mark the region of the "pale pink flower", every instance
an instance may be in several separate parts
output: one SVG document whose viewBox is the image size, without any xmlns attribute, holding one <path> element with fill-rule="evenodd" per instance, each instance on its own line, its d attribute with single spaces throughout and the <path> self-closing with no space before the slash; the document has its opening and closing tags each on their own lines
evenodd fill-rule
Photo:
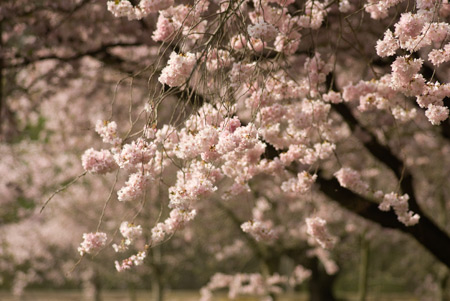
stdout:
<svg viewBox="0 0 450 301">
<path fill-rule="evenodd" d="M 398 218 L 398 220 L 407 226 L 412 226 L 416 225 L 419 221 L 420 217 L 418 214 L 414 214 L 413 212 L 409 210 L 408 202 L 409 198 L 408 194 L 403 194 L 405 195 L 400 196 L 396 193 L 392 192 L 384 195 L 383 200 L 379 205 L 379 209 L 383 211 L 389 211 L 392 207 Z"/>
<path fill-rule="evenodd" d="M 397 41 L 393 35 L 393 34 L 389 29 L 385 32 L 383 40 L 378 40 L 377 43 L 376 48 L 377 54 L 381 57 L 391 56 L 395 54 L 397 49 L 399 48 L 398 42 Z"/>
<path fill-rule="evenodd" d="M 122 140 L 118 135 L 116 122 L 112 121 L 113 122 L 98 120 L 95 127 L 95 131 L 103 138 L 103 142 L 117 146 L 121 144 Z"/>
<path fill-rule="evenodd" d="M 194 53 L 179 54 L 172 52 L 169 60 L 166 67 L 162 71 L 159 80 L 162 84 L 166 84 L 172 87 L 181 86 L 190 77 L 197 60 Z"/>
<path fill-rule="evenodd" d="M 91 254 L 99 250 L 106 245 L 107 236 L 106 233 L 101 232 L 98 232 L 94 233 L 84 233 L 83 236 L 83 241 L 78 249 L 79 254 L 82 256 L 85 254 Z"/>
<path fill-rule="evenodd" d="M 117 164 L 115 162 L 113 156 L 110 151 L 106 150 L 97 151 L 91 148 L 86 150 L 82 157 L 82 165 L 85 170 L 91 173 L 96 174 L 104 174 L 113 171 L 118 168 Z"/>
<path fill-rule="evenodd" d="M 313 217 L 315 218 L 307 218 L 306 220 L 307 228 L 307 232 L 322 248 L 329 249 L 333 248 L 334 244 L 335 244 L 336 239 L 329 234 L 327 229 L 326 226 L 327 222 L 323 219 L 318 217 Z"/>
<path fill-rule="evenodd" d="M 366 183 L 362 180 L 360 175 L 357 171 L 347 167 L 344 167 L 334 174 L 335 176 L 338 180 L 341 186 L 349 189 L 359 193 L 365 193 L 367 192 L 369 187 L 367 183 Z"/>
<path fill-rule="evenodd" d="M 443 121 L 447 119 L 449 115 L 449 110 L 447 107 L 443 106 L 436 105 L 430 104 L 427 109 L 425 113 L 426 116 L 430 122 L 434 125 L 438 125 Z"/>
<path fill-rule="evenodd" d="M 250 37 L 258 39 L 261 39 L 265 41 L 272 41 L 276 36 L 278 32 L 276 28 L 271 24 L 265 22 L 263 18 L 259 18 L 257 22 L 256 23 L 252 25 L 248 25 L 247 31 L 248 31 Z"/>
</svg>

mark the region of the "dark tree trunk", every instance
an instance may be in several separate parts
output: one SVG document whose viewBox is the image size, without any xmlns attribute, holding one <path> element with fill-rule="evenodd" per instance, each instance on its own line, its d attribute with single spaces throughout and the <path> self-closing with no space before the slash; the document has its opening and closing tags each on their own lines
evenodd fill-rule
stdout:
<svg viewBox="0 0 450 301">
<path fill-rule="evenodd" d="M 152 300 L 157 301 L 164 301 L 164 279 L 162 262 L 161 253 L 161 246 L 156 246 L 158 247 L 153 248 L 151 252 L 152 260 L 151 265 L 152 271 L 151 284 L 152 296 Z"/>
<path fill-rule="evenodd" d="M 320 263 L 318 259 L 314 258 L 311 266 L 310 267 L 312 274 L 309 280 L 309 287 L 308 285 L 309 293 L 309 301 L 335 301 L 336 299 L 333 292 L 333 286 L 336 278 L 336 274 L 334 275 L 328 275 L 323 268 Z"/>
<path fill-rule="evenodd" d="M 100 277 L 98 274 L 99 273 L 96 273 L 93 280 L 94 288 L 95 288 L 94 295 L 94 300 L 97 301 L 102 301 L 101 293 L 102 289 L 102 285 Z"/>
</svg>

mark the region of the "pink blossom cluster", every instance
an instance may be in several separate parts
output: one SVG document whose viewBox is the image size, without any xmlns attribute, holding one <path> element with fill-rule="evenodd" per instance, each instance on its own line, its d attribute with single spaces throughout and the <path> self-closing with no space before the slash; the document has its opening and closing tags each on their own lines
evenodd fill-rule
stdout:
<svg viewBox="0 0 450 301">
<path fill-rule="evenodd" d="M 126 202 L 135 200 L 142 196 L 146 187 L 152 179 L 148 174 L 144 174 L 140 171 L 130 175 L 124 186 L 117 192 L 118 198 L 119 201 Z"/>
<path fill-rule="evenodd" d="M 113 156 L 109 150 L 103 150 L 97 151 L 92 148 L 86 150 L 81 159 L 83 168 L 87 171 L 94 174 L 104 174 L 113 171 L 118 168 Z"/>
<path fill-rule="evenodd" d="M 135 225 L 126 221 L 124 221 L 123 223 L 122 221 L 120 228 L 120 232 L 125 239 L 125 245 L 129 245 L 139 237 L 142 235 L 142 227 L 139 225 Z"/>
<path fill-rule="evenodd" d="M 376 109 L 380 110 L 387 109 L 388 107 L 388 101 L 386 98 L 382 97 L 375 93 L 369 93 L 360 97 L 360 103 L 358 107 L 358 109 L 362 112 L 371 111 Z"/>
<path fill-rule="evenodd" d="M 303 283 L 306 279 L 310 278 L 312 274 L 311 270 L 305 268 L 301 265 L 297 265 L 294 269 L 289 279 L 289 284 L 294 287 L 295 285 L 299 285 Z"/>
<path fill-rule="evenodd" d="M 388 29 L 387 29 L 384 35 L 384 36 L 383 40 L 378 40 L 377 43 L 376 48 L 377 54 L 381 57 L 385 57 L 394 55 L 399 47 L 399 43 L 398 42 L 393 35 L 392 31 Z"/>
<path fill-rule="evenodd" d="M 383 199 L 378 208 L 383 211 L 389 211 L 392 207 L 398 218 L 398 220 L 407 226 L 412 226 L 416 225 L 419 221 L 420 217 L 418 214 L 414 214 L 413 212 L 409 210 L 408 202 L 409 198 L 408 193 L 401 196 L 396 193 L 392 192 L 387 194 L 384 194 Z"/>
<path fill-rule="evenodd" d="M 308 192 L 315 181 L 317 177 L 317 175 L 312 175 L 306 171 L 305 171 L 298 173 L 297 178 L 292 178 L 287 181 L 282 183 L 281 188 L 284 192 L 303 193 Z"/>
<path fill-rule="evenodd" d="M 153 227 L 151 231 L 152 232 L 151 239 L 153 245 L 163 242 L 165 238 L 174 234 L 177 230 L 181 229 L 185 226 L 187 222 L 193 220 L 197 213 L 195 209 L 183 209 L 175 208 L 170 211 L 170 215 L 164 222 L 160 223 Z"/>
<path fill-rule="evenodd" d="M 186 169 L 178 171 L 177 176 L 177 181 L 175 185 L 169 188 L 169 208 L 180 208 L 184 209 L 188 208 L 200 198 L 205 197 L 217 190 L 217 188 L 214 184 L 223 177 L 222 172 L 211 164 L 201 162 L 196 160 Z"/>
<path fill-rule="evenodd" d="M 449 110 L 447 107 L 443 106 L 430 104 L 427 109 L 425 113 L 426 116 L 433 125 L 438 125 L 443 121 L 447 119 L 449 115 Z"/>
<path fill-rule="evenodd" d="M 400 47 L 409 51 L 412 52 L 416 51 L 426 46 L 432 45 L 432 43 L 441 43 L 449 33 L 450 29 L 450 25 L 448 23 L 440 22 L 432 22 L 433 15 L 431 11 L 423 10 L 419 10 L 416 14 L 410 13 L 406 13 L 402 14 L 400 20 L 395 25 L 395 35 L 398 40 Z"/>
<path fill-rule="evenodd" d="M 223 175 L 233 179 L 236 184 L 242 187 L 247 181 L 260 172 L 258 165 L 261 156 L 264 152 L 266 146 L 259 139 L 256 127 L 252 122 L 245 126 L 241 126 L 240 121 L 236 118 L 223 117 L 223 113 L 208 104 L 199 109 L 199 115 L 193 115 L 185 122 L 186 127 L 180 130 L 178 134 L 178 144 L 173 146 L 172 152 L 179 158 L 185 160 L 201 159 L 203 161 L 220 165 L 220 172 L 211 165 L 199 164 L 194 164 L 188 174 L 192 175 L 196 175 L 196 177 L 189 176 L 179 180 L 177 187 L 172 189 L 173 193 L 171 198 L 173 203 L 180 203 L 178 199 L 189 198 L 193 195 L 198 195 L 197 191 L 204 194 L 201 190 L 212 192 L 213 187 L 211 183 L 203 174 L 213 175 L 214 181 Z M 199 188 L 191 194 L 186 186 Z M 209 171 L 199 171 L 208 167 Z M 215 173 L 211 173 L 214 169 Z"/>
<path fill-rule="evenodd" d="M 320 53 L 316 52 L 313 58 L 307 58 L 305 62 L 304 67 L 307 71 L 310 89 L 309 88 L 309 93 L 313 96 L 318 95 L 318 91 L 319 85 L 326 81 L 326 75 L 332 71 L 332 67 L 331 63 L 325 63 L 325 61 L 321 59 Z"/>
<path fill-rule="evenodd" d="M 446 62 L 450 61 L 450 43 L 448 43 L 442 48 L 444 49 L 435 49 L 430 52 L 428 56 L 429 61 L 433 64 L 433 65 L 438 66 L 443 63 Z"/>
<path fill-rule="evenodd" d="M 241 34 L 234 36 L 231 40 L 231 47 L 236 50 L 246 48 L 259 52 L 268 45 L 267 43 L 274 40 L 273 45 L 276 51 L 288 54 L 293 54 L 298 48 L 301 37 L 299 23 L 299 18 L 290 14 L 286 6 L 292 3 L 292 1 L 264 1 L 254 0 L 254 11 L 250 12 L 249 15 L 252 24 L 248 26 L 248 32 L 250 37 L 249 41 Z M 280 6 L 273 6 L 268 4 L 275 3 Z"/>
<path fill-rule="evenodd" d="M 441 84 L 437 82 L 433 84 L 429 83 L 425 86 L 425 90 L 421 95 L 417 96 L 416 100 L 418 105 L 422 108 L 426 108 L 431 105 L 443 106 L 443 100 L 446 96 L 450 95 L 450 83 L 445 84 Z"/>
<path fill-rule="evenodd" d="M 382 57 L 394 55 L 399 48 L 406 50 L 411 53 L 415 52 L 425 47 L 443 43 L 450 33 L 450 24 L 443 22 L 435 22 L 433 15 L 438 1 L 417 1 L 418 12 L 414 13 L 410 12 L 403 13 L 396 24 L 394 33 L 388 29 L 385 31 L 384 39 L 377 42 L 377 54 Z M 423 59 L 414 59 L 409 55 L 404 56 L 398 56 L 392 64 L 391 89 L 401 93 L 406 96 L 416 96 L 419 107 L 428 108 L 425 114 L 433 125 L 438 125 L 444 120 L 448 118 L 448 109 L 442 106 L 442 99 L 450 94 L 450 90 L 446 85 L 434 84 L 430 82 L 427 83 L 424 77 L 419 72 L 423 64 Z M 437 66 L 450 59 L 449 51 L 450 47 L 446 45 L 443 49 L 434 49 L 429 52 L 428 58 L 431 63 Z M 415 111 L 399 108 L 392 112 L 395 118 L 403 121 L 412 120 L 415 116 Z M 380 5 L 374 5 L 375 8 Z M 378 99 L 373 97 L 370 99 Z"/>
<path fill-rule="evenodd" d="M 320 28 L 327 14 L 324 3 L 317 1 L 312 1 L 308 0 L 305 5 L 305 15 L 301 15 L 298 22 L 301 27 L 314 29 L 315 30 Z"/>
<path fill-rule="evenodd" d="M 325 102 L 329 102 L 335 104 L 337 104 L 343 102 L 343 100 L 341 94 L 337 92 L 331 90 L 327 93 L 322 95 L 323 99 Z"/>
<path fill-rule="evenodd" d="M 423 78 L 421 75 L 417 75 L 423 63 L 423 59 L 413 59 L 409 57 L 400 56 L 391 64 L 392 70 L 392 86 L 396 88 L 396 89 L 405 87 L 405 90 L 409 88 L 412 82 L 416 82 L 420 81 L 423 82 Z"/>
<path fill-rule="evenodd" d="M 238 255 L 242 255 L 243 250 L 245 250 L 245 242 L 239 239 L 237 239 L 230 245 L 228 245 L 220 248 L 215 254 L 215 256 L 216 260 L 221 261 L 225 260 L 231 257 Z"/>
<path fill-rule="evenodd" d="M 189 52 L 185 54 L 172 52 L 169 60 L 166 67 L 162 71 L 160 76 L 158 80 L 163 84 L 167 84 L 168 86 L 173 87 L 180 86 L 186 82 L 192 73 L 197 60 L 195 54 Z"/>
<path fill-rule="evenodd" d="M 417 96 L 417 102 L 420 107 L 427 107 L 425 114 L 433 125 L 437 125 L 448 118 L 448 108 L 443 106 L 442 99 L 450 94 L 450 88 L 448 84 L 442 85 L 438 83 L 432 84 L 426 83 L 422 75 L 418 73 L 424 60 L 418 59 L 411 59 L 408 57 L 397 57 L 397 58 L 392 65 L 392 81 L 391 86 L 398 91 L 400 91 L 406 95 L 413 95 Z"/>
<path fill-rule="evenodd" d="M 241 274 L 229 275 L 220 273 L 216 273 L 211 278 L 208 284 L 201 289 L 201 301 L 211 301 L 213 296 L 212 292 L 219 289 L 228 288 L 229 290 L 227 298 L 234 299 L 240 295 L 254 295 L 263 297 L 267 297 L 271 294 L 280 294 L 284 290 L 279 286 L 284 285 L 288 282 L 288 278 L 284 276 L 280 276 L 279 274 L 273 274 L 266 278 L 261 275 L 256 273 L 252 274 Z"/>
<path fill-rule="evenodd" d="M 417 115 L 417 111 L 415 108 L 409 109 L 402 108 L 401 106 L 397 106 L 392 109 L 392 114 L 395 119 L 401 122 L 407 122 L 415 119 Z"/>
<path fill-rule="evenodd" d="M 169 42 L 176 36 L 179 34 L 188 37 L 191 42 L 201 38 L 206 30 L 207 20 L 198 21 L 203 13 L 207 11 L 209 6 L 209 0 L 196 0 L 193 7 L 181 4 L 176 6 L 169 5 L 166 6 L 167 9 L 161 10 L 158 19 L 155 30 L 153 33 L 152 37 L 154 41 L 158 41 Z"/>
<path fill-rule="evenodd" d="M 312 218 L 307 218 L 306 220 L 307 230 L 307 234 L 311 236 L 317 244 L 323 248 L 328 249 L 333 248 L 336 241 L 336 239 L 332 236 L 329 233 L 326 226 L 327 222 L 323 219 L 319 217 Z"/>
<path fill-rule="evenodd" d="M 141 167 L 150 161 L 155 155 L 157 146 L 153 143 L 149 143 L 142 138 L 138 138 L 130 143 L 124 145 L 121 150 L 117 152 L 114 156 L 118 166 L 121 168 L 130 170 L 143 168 Z"/>
<path fill-rule="evenodd" d="M 101 232 L 98 232 L 94 233 L 84 233 L 83 236 L 83 241 L 78 249 L 79 254 L 82 256 L 85 254 L 91 254 L 94 252 L 98 251 L 106 245 L 107 236 L 106 233 Z"/>
<path fill-rule="evenodd" d="M 156 25 L 156 29 L 153 33 L 151 38 L 155 41 L 169 42 L 172 38 L 173 39 L 176 34 L 178 28 L 171 18 L 166 17 L 164 14 L 160 14 L 157 21 Z"/>
<path fill-rule="evenodd" d="M 307 251 L 307 255 L 311 257 L 314 256 L 318 258 L 324 267 L 327 274 L 330 275 L 336 274 L 339 270 L 339 268 L 335 261 L 331 258 L 331 255 L 329 251 L 323 248 L 317 248 Z"/>
<path fill-rule="evenodd" d="M 241 229 L 246 233 L 253 237 L 256 241 L 260 241 L 264 242 L 271 243 L 278 239 L 279 233 L 279 229 L 274 227 L 274 223 L 270 220 L 264 218 L 264 214 L 269 211 L 272 207 L 270 203 L 264 198 L 260 198 L 256 201 L 255 206 L 252 210 L 252 215 L 253 219 L 249 221 L 242 224 Z"/>
<path fill-rule="evenodd" d="M 365 11 L 370 14 L 371 18 L 374 19 L 382 19 L 387 17 L 388 16 L 388 12 L 390 8 L 402 2 L 403 0 L 368 0 L 368 2 L 365 6 Z"/>
<path fill-rule="evenodd" d="M 255 70 L 256 63 L 254 62 L 250 64 L 244 64 L 240 62 L 236 63 L 233 63 L 233 65 L 231 69 L 228 74 L 230 81 L 232 87 L 238 87 L 242 85 L 242 84 L 246 85 L 250 84 L 249 80 L 252 78 L 252 74 L 256 71 Z"/>
<path fill-rule="evenodd" d="M 427 9 L 425 10 L 420 10 L 416 13 L 403 13 L 398 21 L 395 25 L 394 35 L 390 29 L 386 30 L 383 40 L 379 40 L 377 43 L 377 54 L 382 57 L 394 55 L 397 49 L 401 48 L 413 53 L 426 46 L 442 43 L 450 33 L 450 26 L 448 23 L 440 22 L 433 22 L 433 11 Z M 438 57 L 440 57 L 438 53 L 434 52 Z M 434 60 L 433 55 L 430 57 Z"/>
<path fill-rule="evenodd" d="M 151 13 L 166 9 L 174 4 L 174 0 L 141 0 L 137 6 L 133 6 L 131 2 L 127 0 L 120 0 L 116 1 L 107 1 L 107 9 L 116 17 L 128 17 L 129 20 L 139 20 Z"/>
<path fill-rule="evenodd" d="M 360 81 L 357 85 L 350 84 L 344 87 L 343 96 L 344 101 L 350 101 L 359 100 L 360 103 L 358 109 L 363 112 L 375 110 L 384 110 L 391 113 L 394 118 L 402 122 L 406 122 L 414 119 L 417 115 L 417 110 L 404 105 L 404 96 L 416 96 L 417 104 L 423 108 L 427 108 L 431 105 L 435 105 L 426 114 L 432 124 L 436 125 L 447 118 L 447 110 L 443 105 L 443 99 L 450 94 L 450 84 L 426 83 L 422 75 L 418 73 L 423 63 L 422 59 L 412 59 L 406 56 L 398 56 L 392 65 L 393 70 L 392 74 L 386 75 L 378 80 L 367 81 Z"/>
<path fill-rule="evenodd" d="M 250 235 L 257 241 L 262 241 L 271 242 L 277 239 L 278 237 L 277 230 L 276 232 L 273 228 L 273 223 L 270 221 L 264 221 L 252 220 L 242 224 L 241 227 L 242 231 L 249 234 Z"/>
<path fill-rule="evenodd" d="M 369 188 L 368 184 L 361 179 L 361 177 L 360 173 L 355 170 L 352 169 L 347 167 L 343 167 L 338 171 L 334 174 L 338 181 L 341 186 L 349 189 L 359 193 L 367 193 Z"/>
<path fill-rule="evenodd" d="M 116 122 L 112 121 L 113 122 L 98 120 L 95 127 L 95 131 L 102 137 L 104 143 L 112 144 L 113 146 L 117 146 L 121 144 L 122 140 L 119 136 L 117 130 L 117 126 Z"/>
<path fill-rule="evenodd" d="M 305 79 L 300 86 L 293 81 L 288 79 L 282 74 L 267 80 L 264 87 L 253 87 L 245 100 L 246 105 L 257 110 L 257 122 L 256 124 L 259 128 L 259 134 L 268 142 L 278 149 L 288 148 L 290 145 L 309 144 L 313 141 L 314 133 L 318 129 L 325 134 L 323 138 L 332 141 L 333 137 L 326 134 L 329 130 L 330 125 L 328 118 L 331 106 L 320 100 L 312 100 L 305 97 L 308 92 L 311 94 L 318 92 L 319 86 L 323 81 L 325 77 L 324 72 L 327 68 L 318 55 L 314 58 L 306 63 L 310 68 L 308 69 L 311 80 Z M 294 102 L 290 99 L 301 99 Z M 316 86 L 309 86 L 313 84 Z"/>
<path fill-rule="evenodd" d="M 304 86 L 300 86 L 294 81 L 285 75 L 286 74 L 281 73 L 267 79 L 264 86 L 260 87 L 256 85 L 251 86 L 249 90 L 249 96 L 246 101 L 246 105 L 254 109 L 262 108 L 262 107 L 271 105 L 275 103 L 290 99 L 302 98 L 306 97 L 308 91 L 308 87 Z"/>
<path fill-rule="evenodd" d="M 213 71 L 221 70 L 228 67 L 233 63 L 234 59 L 231 55 L 229 51 L 225 50 L 218 49 L 214 49 L 209 53 L 208 54 L 206 60 L 206 64 L 208 71 L 212 72 Z"/>
<path fill-rule="evenodd" d="M 130 257 L 125 259 L 120 262 L 119 261 L 115 261 L 115 267 L 118 272 L 122 272 L 122 271 L 130 269 L 133 266 L 137 266 L 142 265 L 147 255 L 147 251 L 142 251 L 140 252 L 139 252 L 135 255 L 130 256 Z"/>
<path fill-rule="evenodd" d="M 329 142 L 315 143 L 314 147 L 310 148 L 305 145 L 301 144 L 298 145 L 294 144 L 290 146 L 287 152 L 281 154 L 280 157 L 281 162 L 286 166 L 290 165 L 293 161 L 299 161 L 300 163 L 310 165 L 315 163 L 320 159 L 327 159 L 333 152 L 336 146 L 336 145 Z"/>
<path fill-rule="evenodd" d="M 248 25 L 247 31 L 248 31 L 250 37 L 258 39 L 261 39 L 265 41 L 271 41 L 276 38 L 277 33 L 277 29 L 272 25 L 265 22 L 263 18 L 259 18 L 257 22 L 252 25 Z"/>
</svg>

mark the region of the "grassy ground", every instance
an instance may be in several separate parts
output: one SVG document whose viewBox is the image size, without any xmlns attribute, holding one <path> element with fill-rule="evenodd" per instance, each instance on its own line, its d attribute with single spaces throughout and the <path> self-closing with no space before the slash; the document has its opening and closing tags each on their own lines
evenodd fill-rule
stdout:
<svg viewBox="0 0 450 301">
<path fill-rule="evenodd" d="M 59 291 L 34 291 L 28 292 L 20 299 L 12 296 L 7 292 L 0 292 L 0 300 L 5 301 L 87 301 L 80 292 L 76 291 L 72 292 L 68 291 L 63 292 Z M 199 300 L 199 296 L 198 292 L 186 291 L 175 291 L 173 292 L 168 292 L 165 299 L 167 301 L 195 301 Z M 420 299 L 403 294 L 382 294 L 380 295 L 373 295 L 368 298 L 368 301 L 417 301 Z M 128 292 L 103 292 L 102 297 L 103 301 L 131 301 L 130 296 Z M 278 299 L 281 301 L 307 301 L 307 294 L 285 294 Z M 145 301 L 152 300 L 151 293 L 146 291 L 139 291 L 135 294 L 137 298 L 133 301 Z M 347 301 L 356 301 L 357 299 L 354 294 L 348 294 L 342 293 L 337 295 Z M 213 301 L 222 301 L 229 300 L 225 295 L 219 293 Z M 236 301 L 257 301 L 257 298 L 247 297 L 236 299 Z"/>
</svg>

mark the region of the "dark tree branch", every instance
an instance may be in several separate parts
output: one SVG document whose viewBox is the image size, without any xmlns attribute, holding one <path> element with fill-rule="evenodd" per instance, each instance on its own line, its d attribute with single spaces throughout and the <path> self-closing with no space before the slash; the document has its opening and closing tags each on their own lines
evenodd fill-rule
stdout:
<svg viewBox="0 0 450 301">
<path fill-rule="evenodd" d="M 403 161 L 393 153 L 389 146 L 382 144 L 374 134 L 358 121 L 358 120 L 353 114 L 350 108 L 344 103 L 332 104 L 333 109 L 340 115 L 350 128 L 354 132 L 358 130 L 362 133 L 363 139 L 359 140 L 367 150 L 378 160 L 388 167 L 395 175 L 399 181 L 400 187 L 404 193 L 409 194 L 409 202 L 411 210 L 424 217 L 424 213 L 419 205 L 415 193 L 413 183 L 413 176 L 406 167 Z M 330 80 L 333 78 L 333 74 L 329 74 L 327 81 L 335 91 L 338 91 L 334 81 Z"/>
<path fill-rule="evenodd" d="M 346 104 L 342 103 L 338 104 L 334 104 L 333 107 L 341 116 L 353 132 L 357 130 L 361 131 L 365 139 L 360 139 L 361 142 L 368 151 L 377 159 L 393 171 L 400 183 L 400 186 L 403 192 L 408 194 L 410 198 L 410 208 L 415 212 L 423 216 L 423 212 L 418 203 L 415 194 L 413 184 L 413 176 L 406 167 L 402 160 L 397 157 L 391 150 L 389 146 L 385 145 L 378 141 L 377 137 L 358 121 Z"/>
<path fill-rule="evenodd" d="M 387 228 L 397 229 L 412 236 L 424 247 L 428 250 L 440 261 L 450 268 L 450 237 L 432 221 L 427 216 L 421 216 L 419 223 L 413 226 L 407 227 L 398 221 L 397 217 L 393 211 L 386 212 L 380 211 L 376 203 L 345 188 L 341 187 L 336 179 L 327 179 L 318 173 L 317 183 L 320 189 L 323 193 L 346 209 L 378 224 Z"/>
<path fill-rule="evenodd" d="M 23 58 L 23 61 L 19 63 L 6 65 L 3 67 L 9 69 L 23 67 L 35 63 L 39 61 L 55 59 L 64 62 L 68 62 L 80 59 L 86 56 L 98 57 L 99 56 L 112 56 L 108 52 L 109 48 L 120 47 L 129 47 L 140 46 L 143 44 L 138 42 L 128 43 L 118 42 L 120 43 L 112 43 L 103 45 L 98 48 L 77 53 L 73 55 L 69 56 L 60 56 L 53 54 L 45 56 L 32 58 Z"/>
</svg>

